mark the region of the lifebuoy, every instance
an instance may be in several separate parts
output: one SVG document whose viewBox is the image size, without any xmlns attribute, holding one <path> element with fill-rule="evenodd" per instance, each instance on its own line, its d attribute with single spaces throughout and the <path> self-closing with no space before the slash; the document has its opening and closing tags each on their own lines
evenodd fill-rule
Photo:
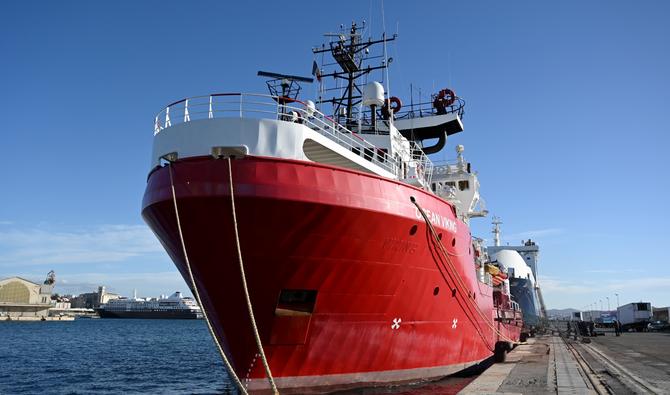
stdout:
<svg viewBox="0 0 670 395">
<path fill-rule="evenodd" d="M 397 97 L 393 97 L 389 98 L 389 100 L 384 102 L 385 103 L 381 110 L 383 115 L 386 120 L 390 117 L 389 105 L 389 101 L 391 103 L 391 107 L 390 108 L 393 112 L 395 114 L 402 108 L 402 104 L 401 100 Z"/>
<path fill-rule="evenodd" d="M 433 105 L 436 110 L 438 114 L 446 114 L 446 108 L 452 105 L 455 101 L 457 97 L 454 91 L 450 89 L 446 88 L 441 90 L 438 94 L 434 100 Z"/>
</svg>

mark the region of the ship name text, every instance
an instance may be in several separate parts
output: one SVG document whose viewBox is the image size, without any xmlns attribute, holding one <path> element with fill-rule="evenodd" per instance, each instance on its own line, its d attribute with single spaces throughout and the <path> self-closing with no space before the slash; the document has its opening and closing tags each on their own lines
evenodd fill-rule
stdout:
<svg viewBox="0 0 670 395">
<path fill-rule="evenodd" d="M 425 214 L 433 225 L 441 227 L 453 233 L 457 233 L 457 227 L 456 222 L 452 219 L 430 210 L 424 209 Z M 423 219 L 421 213 L 418 208 L 415 208 L 415 214 L 417 219 Z"/>
</svg>

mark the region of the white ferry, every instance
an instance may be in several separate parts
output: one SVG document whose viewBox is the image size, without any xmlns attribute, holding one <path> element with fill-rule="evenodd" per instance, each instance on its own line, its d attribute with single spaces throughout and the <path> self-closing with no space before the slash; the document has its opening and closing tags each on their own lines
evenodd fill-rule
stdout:
<svg viewBox="0 0 670 395">
<path fill-rule="evenodd" d="M 98 310 L 101 318 L 134 318 L 157 319 L 198 319 L 202 318 L 202 312 L 200 307 L 192 297 L 183 297 L 181 292 L 177 291 L 167 298 L 140 298 L 134 297 L 131 299 L 125 298 L 110 300 L 108 303 L 102 304 Z"/>
</svg>

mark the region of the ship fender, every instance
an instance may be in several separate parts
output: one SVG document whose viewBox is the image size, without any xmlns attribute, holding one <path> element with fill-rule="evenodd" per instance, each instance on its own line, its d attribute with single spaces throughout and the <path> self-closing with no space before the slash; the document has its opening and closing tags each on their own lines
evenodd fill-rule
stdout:
<svg viewBox="0 0 670 395">
<path fill-rule="evenodd" d="M 512 345 L 511 344 L 507 342 L 502 342 L 500 341 L 495 344 L 494 357 L 495 362 L 501 363 L 506 361 L 506 353 L 512 349 Z"/>
</svg>

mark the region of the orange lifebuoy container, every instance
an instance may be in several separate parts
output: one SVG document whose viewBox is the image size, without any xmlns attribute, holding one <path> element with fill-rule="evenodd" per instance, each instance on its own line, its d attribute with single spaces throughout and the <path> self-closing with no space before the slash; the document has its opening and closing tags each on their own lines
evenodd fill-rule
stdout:
<svg viewBox="0 0 670 395">
<path fill-rule="evenodd" d="M 388 119 L 390 116 L 389 106 L 389 102 L 391 103 L 391 107 L 390 108 L 393 112 L 395 114 L 402 108 L 402 104 L 401 100 L 397 97 L 393 97 L 389 98 L 389 100 L 384 102 L 385 103 L 381 110 L 384 117 L 384 118 Z"/>
<path fill-rule="evenodd" d="M 457 97 L 454 91 L 450 89 L 446 88 L 440 91 L 434 100 L 433 105 L 436 110 L 437 110 L 438 114 L 446 114 L 446 108 L 452 105 L 455 101 Z"/>
</svg>

